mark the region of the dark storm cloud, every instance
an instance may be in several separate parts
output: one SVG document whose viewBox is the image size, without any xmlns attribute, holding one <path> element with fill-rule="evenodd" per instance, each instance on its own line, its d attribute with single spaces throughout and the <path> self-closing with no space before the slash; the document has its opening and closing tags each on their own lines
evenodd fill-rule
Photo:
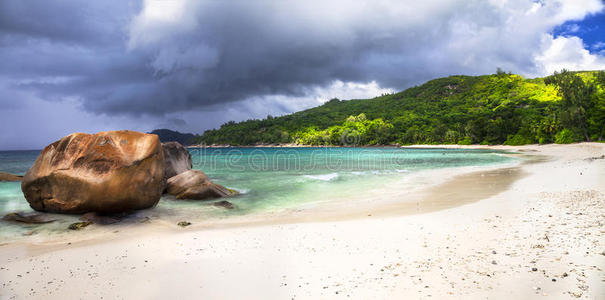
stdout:
<svg viewBox="0 0 605 300">
<path fill-rule="evenodd" d="M 114 114 L 156 114 L 202 108 L 215 104 L 231 102 L 262 95 L 303 95 L 309 85 L 325 86 L 334 80 L 361 82 L 376 80 L 382 85 L 399 89 L 432 77 L 454 71 L 470 73 L 496 68 L 491 65 L 464 66 L 458 61 L 461 57 L 444 55 L 443 48 L 451 39 L 456 19 L 474 26 L 495 27 L 501 23 L 502 16 L 482 1 L 446 1 L 438 4 L 385 6 L 393 3 L 361 4 L 276 1 L 184 1 L 182 6 L 175 1 L 148 1 L 148 7 L 141 12 L 141 5 L 124 1 L 82 3 L 75 1 L 18 1 L 4 0 L 0 8 L 0 27 L 3 34 L 0 55 L 5 61 L 2 72 L 11 79 L 10 86 L 33 91 L 50 100 L 71 96 L 81 99 L 84 108 L 89 111 Z M 520 65 L 528 65 L 520 55 L 506 59 Z M 425 19 L 416 14 L 427 14 Z"/>
<path fill-rule="evenodd" d="M 15 37 L 12 41 L 26 41 L 31 38 L 46 39 L 56 42 L 95 45 L 106 43 L 114 43 L 116 39 L 126 39 L 123 29 L 127 26 L 132 15 L 140 9 L 140 3 L 136 1 L 92 1 L 84 3 L 82 1 L 68 0 L 55 1 L 37 0 L 18 1 L 12 0 L 3 0 L 0 4 L 0 31 L 4 38 Z"/>
<path fill-rule="evenodd" d="M 18 91 L 28 91 L 40 94 L 45 100 L 55 100 L 67 97 L 78 97 L 86 101 L 94 101 L 96 92 L 91 86 L 107 90 L 116 85 L 120 85 L 152 77 L 147 75 L 149 70 L 142 70 L 145 66 L 144 61 L 126 53 L 124 45 L 128 39 L 127 30 L 133 14 L 140 10 L 140 4 L 133 1 L 91 2 L 84 4 L 80 1 L 17 1 L 7 0 L 0 2 L 0 88 L 0 99 L 2 103 L 16 100 L 9 96 L 9 90 Z"/>
</svg>

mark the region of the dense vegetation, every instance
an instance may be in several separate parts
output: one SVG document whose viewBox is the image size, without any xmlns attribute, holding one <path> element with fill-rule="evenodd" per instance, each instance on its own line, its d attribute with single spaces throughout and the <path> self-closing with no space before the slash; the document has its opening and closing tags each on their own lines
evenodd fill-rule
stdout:
<svg viewBox="0 0 605 300">
<path fill-rule="evenodd" d="M 481 76 L 453 76 L 432 80 L 420 86 L 413 87 L 398 93 L 385 95 L 371 99 L 342 101 L 333 99 L 318 107 L 280 117 L 225 123 L 217 130 L 209 130 L 197 139 L 196 143 L 242 145 L 285 143 L 294 143 L 312 145 L 373 145 L 396 144 L 490 144 L 568 143 L 578 141 L 603 140 L 605 133 L 605 71 L 577 72 L 563 71 L 544 78 L 525 79 L 517 75 L 504 73 L 499 70 L 496 74 Z"/>
<path fill-rule="evenodd" d="M 183 145 L 190 145 L 194 143 L 199 136 L 189 133 L 183 133 L 167 129 L 156 129 L 149 133 L 158 135 L 161 142 L 167 142 L 174 141 L 178 142 Z"/>
</svg>

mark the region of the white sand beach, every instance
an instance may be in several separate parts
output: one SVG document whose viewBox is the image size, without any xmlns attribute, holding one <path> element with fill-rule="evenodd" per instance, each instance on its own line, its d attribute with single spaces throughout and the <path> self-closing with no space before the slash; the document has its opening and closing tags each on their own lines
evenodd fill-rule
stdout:
<svg viewBox="0 0 605 300">
<path fill-rule="evenodd" d="M 605 143 L 583 143 L 572 145 L 484 146 L 478 148 L 518 150 L 545 158 L 539 162 L 519 165 L 514 179 L 502 186 L 497 185 L 509 176 L 506 172 L 497 174 L 484 171 L 458 176 L 420 193 L 419 212 L 395 206 L 364 206 L 351 208 L 347 217 L 304 216 L 304 223 L 298 216 L 286 221 L 235 225 L 212 229 L 196 227 L 185 228 L 148 225 L 87 241 L 65 240 L 59 244 L 5 243 L 0 246 L 0 299 L 392 299 L 605 299 Z M 494 186 L 484 187 L 490 177 Z"/>
</svg>

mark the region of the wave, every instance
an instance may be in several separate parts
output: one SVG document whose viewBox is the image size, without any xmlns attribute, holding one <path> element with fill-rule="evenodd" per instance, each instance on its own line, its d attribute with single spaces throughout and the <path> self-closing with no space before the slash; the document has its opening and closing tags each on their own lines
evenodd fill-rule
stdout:
<svg viewBox="0 0 605 300">
<path fill-rule="evenodd" d="M 351 174 L 356 175 L 366 175 L 370 174 L 377 175 L 384 174 L 403 173 L 407 173 L 410 171 L 406 169 L 396 169 L 394 170 L 379 170 L 359 171 L 355 171 L 351 172 Z"/>
<path fill-rule="evenodd" d="M 230 187 L 228 188 L 236 191 L 241 194 L 247 194 L 249 191 L 249 189 L 234 188 Z"/>
<path fill-rule="evenodd" d="M 355 171 L 351 172 L 351 174 L 356 175 L 363 175 L 372 174 L 376 175 L 384 173 L 383 171 L 377 170 L 370 170 L 368 171 Z"/>
<path fill-rule="evenodd" d="M 336 179 L 340 176 L 339 175 L 338 173 L 328 173 L 330 174 L 312 175 L 304 175 L 304 177 L 317 180 L 326 181 L 331 181 Z"/>
</svg>

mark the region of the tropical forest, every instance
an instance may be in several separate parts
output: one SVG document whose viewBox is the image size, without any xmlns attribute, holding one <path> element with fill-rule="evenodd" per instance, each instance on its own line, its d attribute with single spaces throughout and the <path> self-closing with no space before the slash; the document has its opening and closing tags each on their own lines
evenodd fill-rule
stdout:
<svg viewBox="0 0 605 300">
<path fill-rule="evenodd" d="M 332 99 L 320 106 L 284 116 L 227 123 L 216 129 L 206 131 L 194 141 L 199 144 L 241 145 L 282 144 L 350 146 L 379 145 L 442 144 L 492 144 L 518 145 L 540 143 L 570 143 L 584 141 L 603 141 L 605 133 L 605 71 L 587 71 L 575 72 L 564 70 L 543 78 L 528 79 L 498 69 L 495 74 L 479 76 L 452 76 L 433 80 L 397 93 L 387 94 L 371 99 L 347 100 Z"/>
</svg>

